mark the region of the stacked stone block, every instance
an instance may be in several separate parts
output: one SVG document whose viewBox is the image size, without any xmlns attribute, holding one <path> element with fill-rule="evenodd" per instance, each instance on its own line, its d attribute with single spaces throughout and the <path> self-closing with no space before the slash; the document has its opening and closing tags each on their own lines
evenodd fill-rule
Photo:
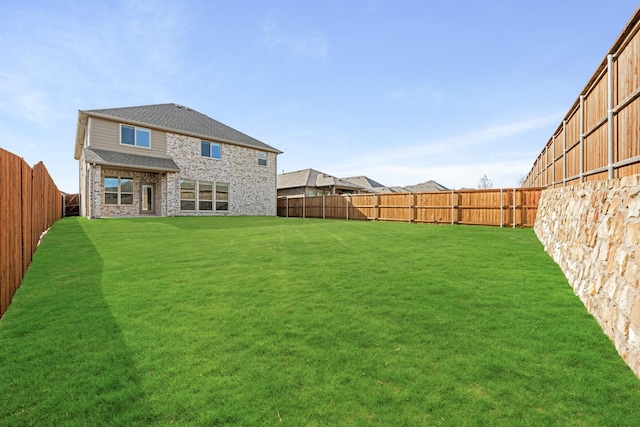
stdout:
<svg viewBox="0 0 640 427">
<path fill-rule="evenodd" d="M 636 252 L 640 246 L 640 175 L 618 179 L 589 182 L 574 186 L 546 190 L 542 193 L 534 229 L 545 249 L 560 266 L 572 287 L 587 309 L 598 321 L 606 334 L 613 341 L 618 352 L 635 373 L 640 378 L 640 259 Z"/>
</svg>

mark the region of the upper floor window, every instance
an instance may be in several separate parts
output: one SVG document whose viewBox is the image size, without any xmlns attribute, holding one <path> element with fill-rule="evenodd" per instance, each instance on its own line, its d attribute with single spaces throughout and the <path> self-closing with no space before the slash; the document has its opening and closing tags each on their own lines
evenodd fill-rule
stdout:
<svg viewBox="0 0 640 427">
<path fill-rule="evenodd" d="M 267 165 L 267 153 L 265 152 L 258 152 L 258 165 L 265 166 Z"/>
<path fill-rule="evenodd" d="M 201 156 L 219 159 L 221 158 L 221 144 L 205 141 L 201 141 Z"/>
<path fill-rule="evenodd" d="M 120 127 L 120 143 L 126 145 L 136 146 L 141 147 L 150 148 L 150 130 L 133 126 L 121 124 Z"/>
</svg>

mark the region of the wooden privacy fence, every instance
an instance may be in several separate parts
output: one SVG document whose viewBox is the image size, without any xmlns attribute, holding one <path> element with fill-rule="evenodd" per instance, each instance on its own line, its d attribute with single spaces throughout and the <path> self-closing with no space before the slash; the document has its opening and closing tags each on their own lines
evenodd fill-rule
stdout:
<svg viewBox="0 0 640 427">
<path fill-rule="evenodd" d="M 62 196 L 41 161 L 32 168 L 21 158 L 0 148 L 0 318 L 5 313 L 15 292 L 18 288 L 35 252 L 39 239 L 43 232 L 62 216 Z"/>
<path fill-rule="evenodd" d="M 64 197 L 64 217 L 75 216 L 79 216 L 79 210 L 80 194 L 64 194 L 63 199 Z"/>
<path fill-rule="evenodd" d="M 640 173 L 640 9 L 638 9 L 601 64 L 535 161 L 524 182 L 524 186 L 556 187 L 589 181 L 623 177 Z"/>
<path fill-rule="evenodd" d="M 340 195 L 307 197 L 298 196 L 278 198 L 277 210 L 278 216 L 285 217 L 319 218 L 330 219 L 393 221 L 421 223 L 480 225 L 522 227 L 533 227 L 542 188 L 519 188 L 517 189 L 457 190 L 429 193 L 407 193 Z"/>
</svg>

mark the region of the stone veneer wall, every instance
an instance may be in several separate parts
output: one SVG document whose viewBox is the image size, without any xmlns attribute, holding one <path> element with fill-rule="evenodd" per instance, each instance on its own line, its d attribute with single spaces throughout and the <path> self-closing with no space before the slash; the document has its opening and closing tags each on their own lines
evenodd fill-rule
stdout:
<svg viewBox="0 0 640 427">
<path fill-rule="evenodd" d="M 560 266 L 572 287 L 587 309 L 598 321 L 606 334 L 610 337 L 619 353 L 636 375 L 640 377 L 640 256 L 636 254 L 640 246 L 640 175 L 618 179 L 589 182 L 573 186 L 543 191 L 539 205 L 534 229 L 545 249 Z"/>
<path fill-rule="evenodd" d="M 277 203 L 276 176 L 276 153 L 267 152 L 267 166 L 258 165 L 258 150 L 250 148 L 228 144 L 221 144 L 221 159 L 213 159 L 200 156 L 200 139 L 183 135 L 167 133 L 167 146 L 168 154 L 180 168 L 180 173 L 169 176 L 167 185 L 168 199 L 168 215 L 244 215 L 275 216 Z M 180 211 L 179 188 L 180 179 L 202 180 L 229 183 L 229 211 L 223 213 Z"/>
<path fill-rule="evenodd" d="M 95 205 L 94 217 L 131 217 L 140 215 L 141 183 L 151 183 L 155 184 L 154 204 L 156 208 L 156 215 L 160 216 L 164 216 L 166 211 L 164 198 L 166 182 L 162 174 L 147 172 L 140 172 L 106 168 L 102 167 L 100 172 L 95 174 L 93 185 L 94 193 L 93 198 Z M 104 204 L 104 193 L 103 184 L 106 176 L 133 177 L 133 205 L 110 205 Z"/>
</svg>

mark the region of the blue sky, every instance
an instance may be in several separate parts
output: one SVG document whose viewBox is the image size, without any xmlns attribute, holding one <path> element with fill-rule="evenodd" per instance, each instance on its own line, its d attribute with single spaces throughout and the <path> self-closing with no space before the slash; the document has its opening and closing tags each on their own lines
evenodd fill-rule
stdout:
<svg viewBox="0 0 640 427">
<path fill-rule="evenodd" d="M 61 191 L 78 192 L 78 173 L 73 151 L 78 110 L 174 102 L 184 104 L 285 152 L 278 159 L 278 172 L 312 168 L 340 177 L 366 175 L 388 186 L 416 184 L 432 179 L 449 188 L 477 187 L 479 179 L 486 174 L 496 187 L 513 187 L 525 174 L 638 6 L 629 0 L 447 1 L 364 0 L 290 1 L 148 1 L 118 0 L 20 1 L 10 0 L 0 3 L 0 146 L 33 164 L 43 160 Z"/>
</svg>

